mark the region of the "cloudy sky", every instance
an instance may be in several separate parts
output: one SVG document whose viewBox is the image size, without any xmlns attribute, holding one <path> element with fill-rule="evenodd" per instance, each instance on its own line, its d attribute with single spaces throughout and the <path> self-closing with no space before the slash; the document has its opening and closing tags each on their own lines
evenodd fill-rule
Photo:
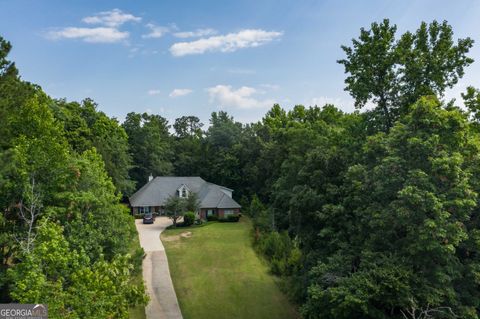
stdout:
<svg viewBox="0 0 480 319">
<path fill-rule="evenodd" d="M 480 0 L 451 0 L 315 1 L 244 0 L 240 1 L 130 1 L 0 0 L 0 35 L 12 42 L 13 48 L 10 58 L 16 62 L 24 80 L 39 84 L 51 96 L 76 101 L 89 97 L 93 98 L 104 112 L 122 120 L 129 111 L 157 113 L 171 120 L 182 115 L 197 115 L 207 124 L 211 111 L 226 110 L 240 121 L 247 122 L 259 120 L 274 102 L 288 109 L 297 104 L 307 105 L 333 103 L 345 111 L 353 111 L 353 104 L 348 94 L 343 91 L 345 77 L 342 66 L 335 61 L 343 57 L 340 45 L 350 43 L 351 38 L 356 37 L 361 27 L 368 27 L 371 22 L 388 18 L 398 26 L 399 32 L 416 29 L 421 21 L 446 20 L 453 26 L 456 37 L 471 37 L 477 42 L 471 54 L 477 60 L 457 87 L 447 93 L 448 97 L 456 97 L 468 85 L 480 86 Z"/>
</svg>

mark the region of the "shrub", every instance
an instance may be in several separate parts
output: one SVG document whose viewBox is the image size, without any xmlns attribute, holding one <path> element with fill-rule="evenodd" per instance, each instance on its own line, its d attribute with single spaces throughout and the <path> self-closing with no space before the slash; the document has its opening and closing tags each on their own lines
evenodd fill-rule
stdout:
<svg viewBox="0 0 480 319">
<path fill-rule="evenodd" d="M 300 250 L 290 238 L 287 232 L 269 232 L 261 235 L 257 246 L 260 252 L 266 257 L 270 264 L 271 272 L 276 275 L 291 275 L 296 269 L 297 271 L 302 267 L 301 263 L 302 257 Z"/>
<path fill-rule="evenodd" d="M 135 219 L 142 219 L 144 215 L 142 214 L 135 214 L 133 215 Z"/>
<path fill-rule="evenodd" d="M 131 255 L 131 260 L 134 267 L 133 268 L 133 274 L 136 275 L 140 273 L 142 269 L 142 264 L 145 253 L 142 247 L 137 247 Z"/>
<path fill-rule="evenodd" d="M 285 274 L 286 270 L 286 263 L 285 259 L 279 259 L 273 258 L 270 263 L 270 268 L 272 273 L 279 276 Z"/>
<path fill-rule="evenodd" d="M 227 221 L 232 222 L 238 222 L 240 218 L 240 215 L 228 215 L 227 217 Z"/>
<path fill-rule="evenodd" d="M 220 218 L 217 220 L 220 222 L 238 222 L 240 218 L 240 216 L 238 215 L 227 215 L 226 217 Z"/>
<path fill-rule="evenodd" d="M 183 226 L 192 226 L 195 221 L 195 213 L 191 212 L 188 212 L 184 214 L 183 219 Z"/>
<path fill-rule="evenodd" d="M 282 258 L 283 256 L 287 254 L 286 248 L 282 239 L 282 235 L 277 232 L 271 232 L 266 234 L 261 243 L 261 249 L 263 253 L 269 260 L 278 259 Z"/>
<path fill-rule="evenodd" d="M 216 216 L 210 215 L 212 216 L 207 216 L 207 221 L 217 221 L 218 219 L 218 217 Z"/>
<path fill-rule="evenodd" d="M 262 212 L 266 210 L 266 208 L 265 207 L 256 194 L 254 195 L 253 196 L 251 202 L 247 210 L 247 213 L 253 218 L 255 218 L 259 216 Z M 247 207 L 246 205 L 243 207 Z"/>
<path fill-rule="evenodd" d="M 258 229 L 262 232 L 269 232 L 273 230 L 272 227 L 272 219 L 273 209 L 269 208 L 271 209 L 264 209 L 256 212 L 255 216 L 253 219 L 253 223 L 255 228 Z"/>
</svg>

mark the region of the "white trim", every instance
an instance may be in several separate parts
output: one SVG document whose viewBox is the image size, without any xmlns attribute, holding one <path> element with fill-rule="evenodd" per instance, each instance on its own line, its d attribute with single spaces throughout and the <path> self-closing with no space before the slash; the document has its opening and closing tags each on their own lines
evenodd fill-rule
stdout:
<svg viewBox="0 0 480 319">
<path fill-rule="evenodd" d="M 177 189 L 178 195 L 178 197 L 183 198 L 188 198 L 190 193 L 190 191 L 187 185 L 183 184 L 180 188 Z"/>
</svg>

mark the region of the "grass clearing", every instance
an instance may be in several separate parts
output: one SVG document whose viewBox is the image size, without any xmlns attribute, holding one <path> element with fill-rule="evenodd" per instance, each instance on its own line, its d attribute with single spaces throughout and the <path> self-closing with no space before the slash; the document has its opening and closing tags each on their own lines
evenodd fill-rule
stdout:
<svg viewBox="0 0 480 319">
<path fill-rule="evenodd" d="M 273 276 L 269 274 L 267 265 L 257 256 L 252 247 L 250 234 L 251 226 L 250 221 L 244 217 L 237 223 L 211 223 L 203 227 L 171 229 L 162 233 L 162 239 L 165 246 L 172 278 L 184 319 L 247 318 L 251 319 L 256 318 L 299 318 L 298 314 L 295 309 L 278 287 Z M 180 236 L 187 231 L 191 232 L 191 236 Z"/>
</svg>

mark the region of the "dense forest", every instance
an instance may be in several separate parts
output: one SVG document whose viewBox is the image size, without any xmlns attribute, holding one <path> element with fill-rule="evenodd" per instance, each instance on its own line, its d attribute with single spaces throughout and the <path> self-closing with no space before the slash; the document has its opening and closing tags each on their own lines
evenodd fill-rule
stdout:
<svg viewBox="0 0 480 319">
<path fill-rule="evenodd" d="M 473 60 L 468 54 L 474 42 L 470 38 L 456 39 L 448 22 L 422 23 L 417 30 L 398 35 L 396 26 L 385 20 L 360 31 L 360 35 L 342 48 L 346 56 L 337 62 L 344 66 L 346 89 L 354 99 L 357 111 L 348 114 L 333 105 L 306 107 L 298 104 L 288 111 L 275 104 L 258 123 L 241 124 L 224 111 L 213 112 L 208 126 L 194 116 L 183 116 L 170 123 L 160 115 L 129 113 L 122 124 L 102 113 L 94 101 L 87 99 L 80 103 L 52 99 L 38 86 L 21 80 L 15 65 L 7 59 L 11 44 L 0 38 L 0 217 L 2 266 L 0 270 L 0 301 L 47 302 L 52 318 L 122 317 L 128 316 L 128 307 L 146 302 L 142 286 L 128 281 L 140 265 L 142 252 L 131 241 L 136 235 L 132 219 L 122 202 L 147 181 L 149 175 L 200 176 L 206 180 L 230 187 L 255 225 L 252 234 L 255 247 L 267 260 L 273 273 L 282 278 L 282 287 L 299 306 L 304 318 L 478 318 L 480 313 L 480 204 L 480 91 L 469 86 L 461 102 L 444 100 L 444 91 L 455 86 Z"/>
</svg>

